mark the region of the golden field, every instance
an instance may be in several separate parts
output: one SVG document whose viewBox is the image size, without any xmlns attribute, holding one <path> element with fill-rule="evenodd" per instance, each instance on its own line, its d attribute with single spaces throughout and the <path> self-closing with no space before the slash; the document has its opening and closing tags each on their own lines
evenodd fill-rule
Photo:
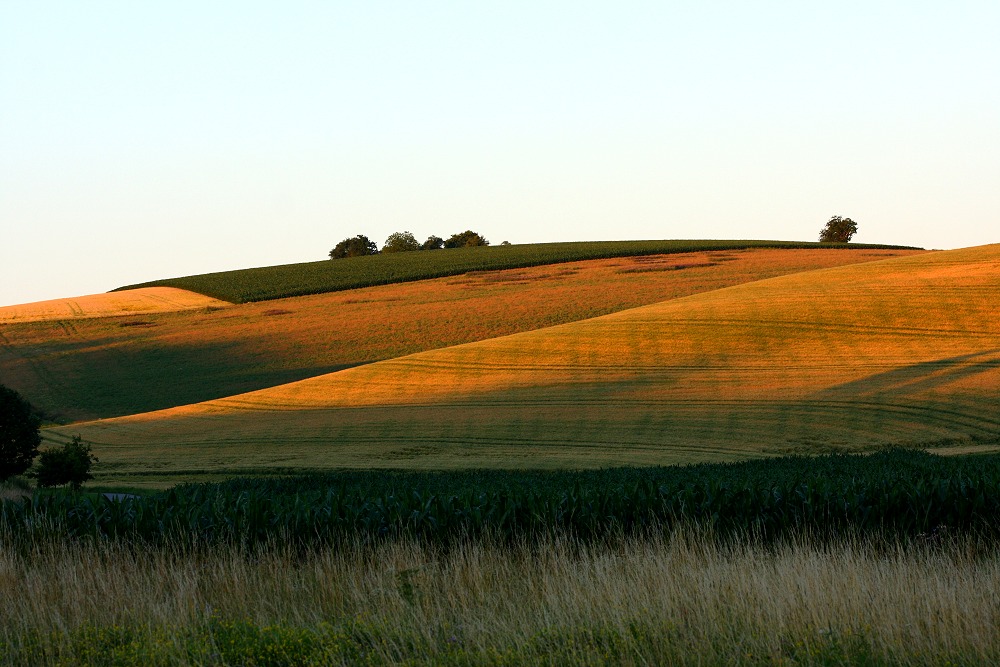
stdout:
<svg viewBox="0 0 1000 667">
<path fill-rule="evenodd" d="M 116 308 L 114 317 L 67 318 L 21 323 L 0 321 L 0 379 L 29 398 L 52 419 L 63 422 L 120 416 L 207 400 L 278 385 L 376 361 L 560 324 L 760 279 L 812 269 L 911 255 L 916 251 L 848 249 L 757 249 L 741 251 L 718 251 L 577 262 L 504 271 L 474 272 L 459 276 L 242 305 L 228 305 L 192 295 L 193 311 L 163 313 Z M 126 304 L 155 288 L 97 295 L 106 304 Z M 97 314 L 96 304 L 85 312 Z"/>
<path fill-rule="evenodd" d="M 150 287 L 133 290 L 43 301 L 25 304 L 0 307 L 0 325 L 6 326 L 28 322 L 73 320 L 183 311 L 227 306 L 232 304 L 197 293 L 170 287 Z"/>
<path fill-rule="evenodd" d="M 1000 384 L 1000 322 L 993 307 L 1000 299 L 1000 245 L 908 256 L 793 274 L 679 298 L 583 321 L 410 355 L 251 393 L 168 410 L 53 429 L 47 436 L 56 440 L 78 433 L 93 444 L 109 479 L 138 472 L 181 475 L 220 469 L 258 470 L 270 467 L 574 467 L 723 460 L 779 454 L 857 450 L 891 445 L 928 446 L 994 444 L 1000 436 L 997 389 Z"/>
</svg>

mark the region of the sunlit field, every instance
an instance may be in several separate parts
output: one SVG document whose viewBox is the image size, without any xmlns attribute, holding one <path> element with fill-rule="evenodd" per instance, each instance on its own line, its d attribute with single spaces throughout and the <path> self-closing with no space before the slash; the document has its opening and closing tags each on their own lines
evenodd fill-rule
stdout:
<svg viewBox="0 0 1000 667">
<path fill-rule="evenodd" d="M 0 2 L 0 667 L 1000 667 L 1000 88 L 1000 3 L 500 2 Z"/>
<path fill-rule="evenodd" d="M 89 295 L 72 298 L 57 299 L 26 304 L 0 307 L 0 325 L 7 327 L 14 324 L 52 320 L 64 322 L 73 322 L 84 319 L 154 314 L 221 307 L 231 304 L 197 293 L 171 287 L 150 287 L 123 292 Z"/>
<path fill-rule="evenodd" d="M 299 359 L 304 369 L 327 329 L 344 335 L 328 351 L 396 355 L 271 388 L 148 413 L 45 429 L 50 444 L 79 434 L 95 445 L 97 485 L 164 488 L 184 479 L 215 482 L 111 500 L 97 493 L 34 492 L 23 483 L 3 485 L 0 500 L 0 663 L 77 665 L 578 664 L 894 665 L 989 664 L 998 661 L 996 455 L 966 456 L 1000 447 L 996 394 L 1000 381 L 1000 245 L 931 253 L 854 252 L 855 263 L 809 267 L 808 251 L 769 250 L 630 258 L 483 273 L 274 302 L 118 318 L 124 342 L 152 344 L 197 334 L 207 341 L 253 340 L 261 359 Z M 179 382 L 185 368 L 163 357 L 157 366 L 162 388 Z M 78 319 L 92 346 L 117 318 Z M 910 449 L 860 456 L 812 456 L 876 450 L 895 445 L 959 454 L 945 459 Z M 663 468 L 620 467 L 765 458 L 736 465 Z M 6 332 L 45 331 L 54 321 L 5 326 Z M 331 309 L 346 318 L 343 327 L 330 327 Z M 406 354 L 414 340 L 438 342 Z"/>
<path fill-rule="evenodd" d="M 495 271 L 588 260 L 712 251 L 739 251 L 751 249 L 805 249 L 834 250 L 847 248 L 874 251 L 915 250 L 907 246 L 755 240 L 686 240 L 605 241 L 544 243 L 453 248 L 437 251 L 385 253 L 323 261 L 252 268 L 166 279 L 120 288 L 125 290 L 137 287 L 166 286 L 182 288 L 236 303 L 269 300 L 463 274 L 478 271 Z"/>
<path fill-rule="evenodd" d="M 62 422 L 130 414 L 213 399 L 290 382 L 370 362 L 554 325 L 787 273 L 911 254 L 916 251 L 845 249 L 756 249 L 595 260 L 504 271 L 472 272 L 460 276 L 220 308 L 219 303 L 194 295 L 206 303 L 196 311 L 164 314 L 138 310 L 126 316 L 86 319 L 58 319 L 28 324 L 4 322 L 0 330 L 0 378 L 20 391 L 51 418 Z M 117 303 L 159 288 L 144 288 L 91 297 Z"/>
<path fill-rule="evenodd" d="M 584 321 L 393 359 L 271 389 L 166 411 L 54 429 L 48 437 L 61 438 L 77 433 L 94 443 L 109 475 L 219 468 L 318 467 L 578 467 L 724 460 L 781 454 L 863 450 L 893 445 L 922 447 L 991 444 L 1000 437 L 1000 416 L 996 411 L 996 387 L 1000 385 L 1000 325 L 993 312 L 1000 297 L 1000 246 L 985 246 L 788 275 L 654 304 Z"/>
</svg>

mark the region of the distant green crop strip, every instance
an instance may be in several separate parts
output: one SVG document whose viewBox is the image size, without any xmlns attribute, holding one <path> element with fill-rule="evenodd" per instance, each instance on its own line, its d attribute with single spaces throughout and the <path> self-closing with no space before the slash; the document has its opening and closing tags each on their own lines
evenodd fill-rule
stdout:
<svg viewBox="0 0 1000 667">
<path fill-rule="evenodd" d="M 146 287 L 163 286 L 181 288 L 234 303 L 262 301 L 464 274 L 471 271 L 487 271 L 519 268 L 576 261 L 646 255 L 760 248 L 780 248 L 799 249 L 834 248 L 902 250 L 919 248 L 892 245 L 770 241 L 764 240 L 660 240 L 655 241 L 571 242 L 463 248 L 429 251 L 405 252 L 220 272 L 160 280 L 122 287 L 114 291 Z"/>
</svg>

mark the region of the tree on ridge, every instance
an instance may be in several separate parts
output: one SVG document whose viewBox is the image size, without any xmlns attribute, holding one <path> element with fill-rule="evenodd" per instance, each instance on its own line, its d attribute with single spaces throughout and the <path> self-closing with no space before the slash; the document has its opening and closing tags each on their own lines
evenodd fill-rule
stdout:
<svg viewBox="0 0 1000 667">
<path fill-rule="evenodd" d="M 471 230 L 466 231 L 452 236 L 443 244 L 445 248 L 471 247 L 482 246 L 488 246 L 490 242 L 481 235 Z"/>
<path fill-rule="evenodd" d="M 858 225 L 852 219 L 839 216 L 832 216 L 820 233 L 819 241 L 827 243 L 846 243 L 850 241 L 853 236 L 858 230 Z"/>
<path fill-rule="evenodd" d="M 387 253 L 415 251 L 420 250 L 421 246 L 412 233 L 408 231 L 402 232 L 395 232 L 388 237 L 382 248 L 382 252 Z"/>
<path fill-rule="evenodd" d="M 335 259 L 368 255 L 373 255 L 378 253 L 378 249 L 375 243 L 362 234 L 355 237 L 345 239 L 339 243 L 330 251 L 329 255 L 331 259 Z"/>
<path fill-rule="evenodd" d="M 440 249 L 444 248 L 445 244 L 444 240 L 440 237 L 432 235 L 428 237 L 426 241 L 421 245 L 421 250 L 431 250 Z"/>
</svg>

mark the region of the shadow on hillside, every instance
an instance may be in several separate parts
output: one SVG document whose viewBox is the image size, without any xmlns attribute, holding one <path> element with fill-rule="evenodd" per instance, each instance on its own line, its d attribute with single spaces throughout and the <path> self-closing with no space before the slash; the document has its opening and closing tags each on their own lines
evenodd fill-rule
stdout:
<svg viewBox="0 0 1000 667">
<path fill-rule="evenodd" d="M 994 349 L 971 354 L 914 364 L 832 387 L 816 394 L 815 398 L 826 399 L 841 399 L 850 397 L 880 395 L 885 396 L 913 395 L 932 390 L 971 377 L 1000 369 L 1000 350 Z"/>
<path fill-rule="evenodd" d="M 130 346 L 88 340 L 68 354 L 63 349 L 39 348 L 20 358 L 0 359 L 0 368 L 22 379 L 18 388 L 58 423 L 122 416 L 210 400 L 271 387 L 349 368 L 361 364 L 327 364 L 281 358 L 262 346 L 254 347 L 231 341 L 216 343 L 146 344 L 142 341 Z"/>
</svg>

